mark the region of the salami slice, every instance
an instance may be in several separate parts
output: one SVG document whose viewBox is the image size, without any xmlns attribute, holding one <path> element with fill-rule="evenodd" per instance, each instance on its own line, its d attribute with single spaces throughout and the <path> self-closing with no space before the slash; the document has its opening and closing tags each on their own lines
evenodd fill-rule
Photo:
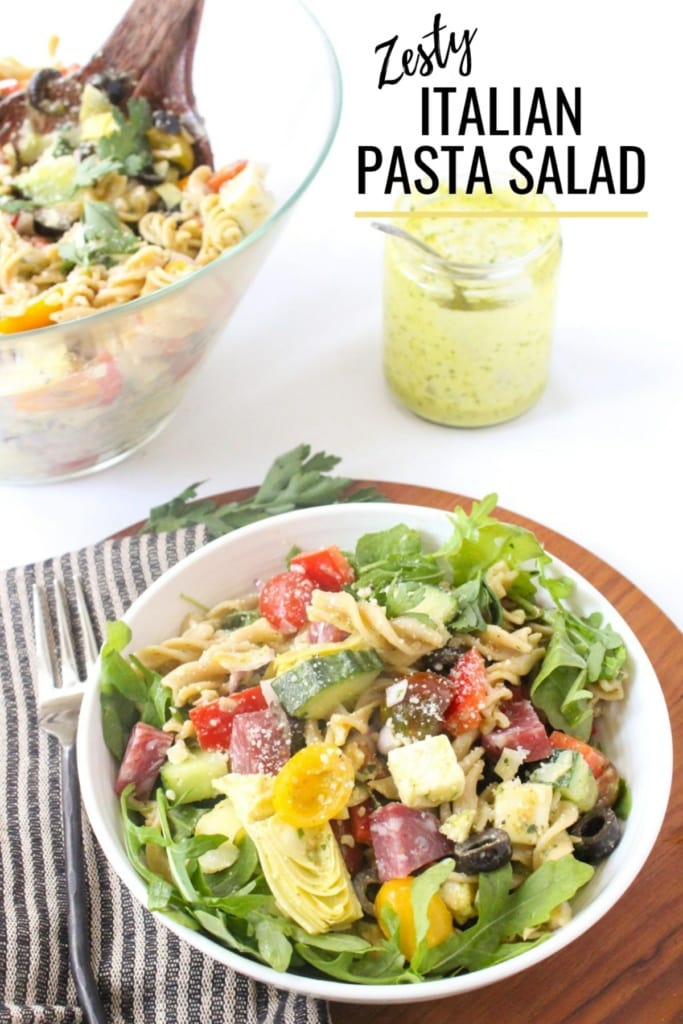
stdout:
<svg viewBox="0 0 683 1024">
<path fill-rule="evenodd" d="M 135 783 L 135 796 L 139 799 L 147 799 L 151 793 L 168 750 L 173 741 L 172 735 L 143 722 L 137 722 L 132 729 L 115 785 L 115 792 L 119 795 L 128 784 Z"/>
<path fill-rule="evenodd" d="M 238 774 L 255 774 L 276 775 L 290 757 L 290 740 L 288 727 L 284 717 L 269 709 L 237 715 L 234 720 L 229 751 L 231 771 Z"/>
<path fill-rule="evenodd" d="M 509 719 L 509 727 L 496 729 L 482 737 L 482 745 L 491 758 L 497 760 L 505 749 L 525 752 L 524 761 L 538 761 L 550 756 L 552 748 L 544 726 L 529 700 L 519 700 L 501 705 L 501 709 Z"/>
<path fill-rule="evenodd" d="M 427 811 L 411 808 L 399 803 L 390 803 L 375 810 L 370 817 L 370 832 L 377 865 L 377 871 L 380 881 L 406 877 L 422 867 L 448 855 L 452 850 L 451 842 L 439 831 L 440 822 L 435 815 Z"/>
</svg>

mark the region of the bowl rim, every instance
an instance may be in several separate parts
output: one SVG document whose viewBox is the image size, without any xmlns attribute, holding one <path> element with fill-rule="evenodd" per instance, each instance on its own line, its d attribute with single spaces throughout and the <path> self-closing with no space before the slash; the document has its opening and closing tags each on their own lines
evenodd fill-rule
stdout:
<svg viewBox="0 0 683 1024">
<path fill-rule="evenodd" d="M 292 992 L 326 1000 L 370 1005 L 419 1002 L 456 996 L 503 980 L 534 967 L 584 935 L 624 896 L 651 854 L 660 832 L 668 804 L 673 776 L 673 740 L 666 701 L 651 661 L 631 627 L 602 593 L 580 573 L 546 548 L 559 572 L 567 572 L 583 590 L 597 596 L 610 610 L 610 623 L 624 638 L 630 660 L 652 676 L 647 699 L 659 729 L 657 759 L 663 785 L 654 790 L 640 811 L 648 825 L 647 842 L 636 847 L 617 875 L 551 938 L 525 953 L 504 962 L 469 973 L 402 986 L 345 982 L 322 976 L 281 972 L 234 952 L 208 936 L 189 929 L 159 913 L 154 918 L 193 947 L 212 959 L 254 980 Z M 416 525 L 423 534 L 429 528 L 427 523 L 411 524 L 409 516 L 423 517 L 435 524 L 448 518 L 447 510 L 407 503 L 351 503 L 292 511 L 240 528 L 200 547 L 164 572 L 134 600 L 121 618 L 127 622 L 154 601 L 158 593 L 189 567 L 212 556 L 214 552 L 240 543 L 245 537 L 286 528 L 290 523 L 303 523 L 320 518 L 344 521 L 365 515 L 371 520 L 390 511 L 396 522 L 408 519 L 408 525 Z M 122 883 L 145 908 L 147 904 L 147 887 L 127 858 L 123 844 L 119 839 L 112 845 L 112 836 L 100 812 L 91 775 L 86 771 L 89 762 L 89 726 L 97 722 L 99 657 L 87 685 L 77 732 L 78 761 L 83 802 L 93 829 L 106 858 Z M 372 529 L 372 522 L 358 528 L 362 532 Z"/>
<path fill-rule="evenodd" d="M 76 321 L 67 321 L 13 334 L 0 334 L 0 347 L 18 347 L 23 340 L 29 341 L 48 336 L 81 323 L 92 323 L 107 316 L 111 319 L 123 315 L 132 310 L 136 312 L 145 306 L 152 304 L 161 297 L 183 289 L 191 282 L 212 271 L 218 264 L 226 262 L 246 250 L 277 226 L 305 192 L 319 172 L 329 153 L 337 133 L 341 117 L 343 98 L 343 80 L 339 59 L 331 40 L 318 18 L 303 0 L 288 0 L 296 7 L 300 8 L 317 32 L 328 62 L 332 92 L 331 99 L 331 115 L 323 141 L 305 176 L 283 203 L 276 208 L 263 223 L 234 246 L 222 252 L 216 259 L 158 290 L 147 295 L 137 297 L 119 305 L 95 311 Z"/>
</svg>

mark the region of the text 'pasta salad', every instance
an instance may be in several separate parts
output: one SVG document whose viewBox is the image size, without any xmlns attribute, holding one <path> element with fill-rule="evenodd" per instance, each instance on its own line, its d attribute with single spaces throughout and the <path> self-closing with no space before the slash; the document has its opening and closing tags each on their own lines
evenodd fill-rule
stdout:
<svg viewBox="0 0 683 1024">
<path fill-rule="evenodd" d="M 621 638 L 596 614 L 580 617 L 567 607 L 572 582 L 552 574 L 552 561 L 532 532 L 494 519 L 495 494 L 467 512 L 456 507 L 450 538 L 438 551 L 427 550 L 419 532 L 406 524 L 361 536 L 352 552 L 337 547 L 289 552 L 280 571 L 250 593 L 190 612 L 178 635 L 123 657 L 131 633 L 123 622 L 110 624 L 101 659 L 101 696 L 105 741 L 119 763 L 118 779 L 128 855 L 149 888 L 149 906 L 279 971 L 313 969 L 343 981 L 373 984 L 417 982 L 481 969 L 531 949 L 571 919 L 571 900 L 620 841 L 629 789 L 598 741 L 601 707 L 624 696 L 626 654 Z"/>
</svg>

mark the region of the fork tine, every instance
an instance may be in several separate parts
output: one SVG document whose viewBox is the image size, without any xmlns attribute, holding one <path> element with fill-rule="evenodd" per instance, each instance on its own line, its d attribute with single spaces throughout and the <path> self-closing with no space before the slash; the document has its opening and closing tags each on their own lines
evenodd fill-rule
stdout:
<svg viewBox="0 0 683 1024">
<path fill-rule="evenodd" d="M 75 577 L 74 583 L 76 602 L 79 615 L 79 622 L 82 630 L 86 672 L 88 672 L 97 659 L 98 653 L 98 647 L 93 627 L 91 618 L 86 601 L 82 583 L 79 577 Z"/>
<path fill-rule="evenodd" d="M 68 608 L 63 583 L 59 580 L 54 580 L 54 591 L 59 641 L 61 653 L 61 679 L 63 688 L 79 684 L 80 680 L 79 672 L 71 635 L 71 631 Z"/>
<path fill-rule="evenodd" d="M 44 590 L 40 585 L 33 583 L 33 610 L 36 648 L 37 678 L 39 698 L 50 695 L 54 690 L 54 667 L 51 638 L 48 633 L 44 605 Z"/>
</svg>

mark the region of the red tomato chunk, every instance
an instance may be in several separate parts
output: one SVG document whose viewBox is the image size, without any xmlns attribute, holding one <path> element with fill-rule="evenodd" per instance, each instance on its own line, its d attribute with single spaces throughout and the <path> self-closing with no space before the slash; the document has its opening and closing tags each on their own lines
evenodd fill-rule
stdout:
<svg viewBox="0 0 683 1024">
<path fill-rule="evenodd" d="M 131 783 L 135 783 L 135 796 L 143 801 L 150 796 L 160 769 L 165 760 L 167 751 L 173 741 L 173 735 L 162 731 L 146 723 L 139 721 L 133 726 L 119 771 L 114 790 L 118 795 Z"/>
<path fill-rule="evenodd" d="M 362 803 L 349 808 L 351 833 L 356 843 L 368 845 L 371 844 L 371 840 L 370 818 L 374 805 L 372 800 L 368 799 Z"/>
<path fill-rule="evenodd" d="M 444 718 L 454 699 L 455 688 L 453 682 L 445 677 L 430 671 L 413 672 L 403 680 L 399 680 L 395 685 L 400 688 L 405 683 L 405 690 L 400 699 L 386 708 L 393 722 L 395 731 L 404 732 L 413 737 L 419 739 L 442 732 L 444 727 Z"/>
<path fill-rule="evenodd" d="M 293 635 L 307 623 L 307 609 L 316 585 L 300 571 L 289 571 L 272 576 L 264 585 L 259 596 L 259 611 L 268 621 L 272 627 L 285 635 Z"/>
<path fill-rule="evenodd" d="M 560 731 L 553 731 L 549 737 L 549 742 L 554 749 L 568 749 L 580 753 L 588 764 L 595 778 L 598 779 L 610 763 L 607 757 L 590 744 L 580 741 L 574 737 Z"/>
<path fill-rule="evenodd" d="M 330 825 L 339 845 L 345 865 L 350 875 L 354 876 L 361 869 L 363 862 L 363 848 L 354 840 L 350 820 L 330 819 Z"/>
<path fill-rule="evenodd" d="M 224 697 L 193 707 L 188 714 L 194 726 L 198 743 L 203 750 L 229 751 L 235 717 L 243 713 L 263 710 L 268 706 L 260 685 L 237 692 L 229 697 Z"/>
<path fill-rule="evenodd" d="M 304 552 L 293 557 L 290 562 L 290 568 L 299 567 L 305 574 L 320 589 L 328 591 L 338 591 L 355 579 L 355 573 L 349 562 L 338 547 L 333 546 L 313 552 Z"/>
<path fill-rule="evenodd" d="M 487 688 L 484 658 L 476 648 L 471 648 L 461 656 L 449 675 L 454 685 L 454 694 L 445 714 L 446 729 L 453 735 L 459 735 L 479 727 L 487 695 Z"/>
</svg>

